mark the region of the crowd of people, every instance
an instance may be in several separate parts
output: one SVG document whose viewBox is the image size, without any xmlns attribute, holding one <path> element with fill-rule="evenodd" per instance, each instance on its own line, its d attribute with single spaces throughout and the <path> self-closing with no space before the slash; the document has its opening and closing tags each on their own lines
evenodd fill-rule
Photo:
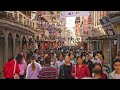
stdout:
<svg viewBox="0 0 120 90">
<path fill-rule="evenodd" d="M 26 53 L 24 50 L 22 53 L 18 54 L 16 58 L 10 56 L 4 67 L 4 78 L 7 79 L 15 79 L 15 75 L 18 75 L 19 78 L 16 79 L 120 79 L 120 50 L 113 61 L 113 70 L 114 71 L 110 72 L 110 67 L 109 63 L 106 63 L 104 57 L 104 56 L 102 53 L 102 51 L 86 52 L 85 52 L 77 47 L 62 47 L 60 48 L 52 50 L 54 49 L 49 49 L 45 51 L 43 55 L 39 52 L 41 52 L 40 50 L 30 51 Z"/>
</svg>

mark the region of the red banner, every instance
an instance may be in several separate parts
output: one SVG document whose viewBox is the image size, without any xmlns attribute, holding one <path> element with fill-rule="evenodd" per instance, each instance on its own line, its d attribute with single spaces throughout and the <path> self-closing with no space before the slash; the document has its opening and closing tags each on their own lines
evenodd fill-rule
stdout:
<svg viewBox="0 0 120 90">
<path fill-rule="evenodd" d="M 76 31 L 76 33 L 80 33 L 80 23 L 76 23 L 75 25 Z"/>
</svg>

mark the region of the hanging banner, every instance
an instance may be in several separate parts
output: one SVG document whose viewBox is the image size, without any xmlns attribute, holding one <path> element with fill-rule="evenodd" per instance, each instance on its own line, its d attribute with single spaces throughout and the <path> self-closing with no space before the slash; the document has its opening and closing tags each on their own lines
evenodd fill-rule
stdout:
<svg viewBox="0 0 120 90">
<path fill-rule="evenodd" d="M 92 24 L 92 17 L 93 16 L 89 15 L 88 20 L 88 24 Z"/>
<path fill-rule="evenodd" d="M 86 37 L 88 34 L 88 17 L 86 16 L 84 17 L 83 26 L 83 35 Z"/>
<path fill-rule="evenodd" d="M 89 15 L 88 20 L 88 31 L 91 30 L 92 30 L 93 23 L 92 25 L 93 22 L 92 19 L 92 17 L 93 16 Z"/>
<path fill-rule="evenodd" d="M 114 36 L 115 34 L 114 29 L 113 31 L 113 27 L 110 20 L 108 16 L 104 16 L 101 20 L 100 18 L 100 22 L 103 28 L 108 36 Z"/>
<path fill-rule="evenodd" d="M 72 17 L 87 16 L 89 16 L 89 11 L 62 11 L 60 15 L 61 18 Z"/>
<path fill-rule="evenodd" d="M 80 37 L 80 23 L 76 23 L 75 25 L 76 31 L 76 37 Z"/>
</svg>

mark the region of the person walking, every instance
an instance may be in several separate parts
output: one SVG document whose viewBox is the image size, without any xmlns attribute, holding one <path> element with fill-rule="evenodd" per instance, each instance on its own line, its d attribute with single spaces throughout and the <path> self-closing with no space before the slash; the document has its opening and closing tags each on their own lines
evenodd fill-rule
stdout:
<svg viewBox="0 0 120 90">
<path fill-rule="evenodd" d="M 100 51 L 97 51 L 97 55 L 100 60 L 101 60 L 102 64 L 104 60 L 103 61 L 103 57 L 100 53 Z"/>
<path fill-rule="evenodd" d="M 29 63 L 26 70 L 26 79 L 37 79 L 38 72 L 41 70 L 42 66 L 38 63 L 37 64 L 36 59 L 34 55 L 32 55 L 30 59 L 31 61 L 30 65 Z"/>
<path fill-rule="evenodd" d="M 72 64 L 76 64 L 76 60 L 73 53 L 70 53 L 69 57 L 70 55 L 70 61 Z"/>
<path fill-rule="evenodd" d="M 46 55 L 44 62 L 45 62 L 45 66 L 40 70 L 37 76 L 38 79 L 58 79 L 58 73 L 56 68 L 51 66 L 51 59 L 49 55 L 47 57 Z"/>
<path fill-rule="evenodd" d="M 94 65 L 92 61 L 91 60 L 91 56 L 88 54 L 86 54 L 86 59 L 82 62 L 85 64 L 89 67 L 89 70 L 92 77 L 92 73 Z"/>
<path fill-rule="evenodd" d="M 120 58 L 115 58 L 113 62 L 113 65 L 115 70 L 109 74 L 109 79 L 120 79 Z"/>
<path fill-rule="evenodd" d="M 26 63 L 25 59 L 24 59 L 22 54 L 18 54 L 16 58 L 17 63 L 19 64 L 20 72 L 20 79 L 24 79 L 25 77 L 25 71 L 27 67 L 27 63 Z"/>
<path fill-rule="evenodd" d="M 65 63 L 64 64 L 60 66 L 59 79 L 72 79 L 71 73 L 72 67 L 72 63 L 70 61 L 70 57 L 71 56 L 67 55 L 65 57 Z"/>
<path fill-rule="evenodd" d="M 89 69 L 87 65 L 83 64 L 82 56 L 78 56 L 76 59 L 76 66 L 75 64 L 72 68 L 71 74 L 74 79 L 81 79 L 85 77 L 90 77 L 90 73 Z"/>
<path fill-rule="evenodd" d="M 108 77 L 107 76 L 103 71 L 102 67 L 100 63 L 95 63 L 94 66 L 92 76 L 94 79 L 107 79 Z"/>
<path fill-rule="evenodd" d="M 5 63 L 4 70 L 4 75 L 5 79 L 14 79 L 14 74 L 18 74 L 19 75 L 20 74 L 20 70 L 19 65 L 14 58 L 15 57 L 11 57 L 7 60 L 9 61 Z"/>
<path fill-rule="evenodd" d="M 98 58 L 98 54 L 94 54 L 93 57 L 93 59 L 91 61 L 94 63 L 92 64 L 99 63 L 102 65 L 102 61 Z"/>
<path fill-rule="evenodd" d="M 61 52 L 58 56 L 58 61 L 56 61 L 55 66 L 55 67 L 58 71 L 59 74 L 60 67 L 63 63 L 64 65 L 65 60 L 64 62 L 64 56 Z"/>
</svg>

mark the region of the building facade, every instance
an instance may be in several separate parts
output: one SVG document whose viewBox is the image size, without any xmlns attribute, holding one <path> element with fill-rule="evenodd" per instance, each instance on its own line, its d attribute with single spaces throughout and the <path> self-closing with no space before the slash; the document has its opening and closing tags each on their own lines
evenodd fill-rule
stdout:
<svg viewBox="0 0 120 90">
<path fill-rule="evenodd" d="M 31 48 L 33 48 L 32 44 L 33 44 L 35 38 L 36 30 L 34 29 L 34 25 L 35 23 L 31 21 L 31 19 L 27 17 L 27 16 L 22 13 L 18 11 L 14 11 L 14 14 L 13 11 L 1 11 L 0 14 L 0 45 L 1 43 L 0 48 L 0 72 L 4 71 L 3 70 L 4 65 L 8 60 L 8 58 L 13 56 L 15 58 L 18 53 L 22 53 L 22 50 L 26 50 L 25 51 Z"/>
<path fill-rule="evenodd" d="M 105 16 L 108 16 L 109 15 L 109 11 L 93 11 L 92 10 L 91 15 L 93 19 L 91 20 L 93 20 L 92 24 L 92 28 L 91 33 L 92 33 L 92 37 L 89 37 L 92 39 L 88 41 L 92 44 L 91 47 L 92 45 L 92 50 L 102 50 L 105 57 L 105 60 L 109 61 L 110 59 L 110 55 L 109 57 L 110 53 L 110 40 L 106 35 L 105 31 L 104 30 L 100 24 L 100 19 Z M 114 42 L 116 41 L 116 37 L 113 37 L 112 40 L 112 44 L 111 42 L 112 46 L 112 51 L 111 49 L 112 53 L 112 59 L 115 58 L 117 51 L 117 47 L 116 49 L 117 46 Z"/>
</svg>

